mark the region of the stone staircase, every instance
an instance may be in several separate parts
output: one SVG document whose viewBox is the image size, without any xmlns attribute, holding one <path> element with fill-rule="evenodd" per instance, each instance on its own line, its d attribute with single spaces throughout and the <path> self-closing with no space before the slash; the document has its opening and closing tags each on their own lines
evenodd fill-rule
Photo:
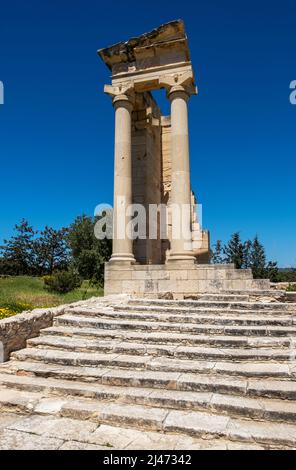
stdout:
<svg viewBox="0 0 296 470">
<path fill-rule="evenodd" d="M 246 448 L 296 448 L 296 304 L 276 302 L 251 302 L 247 294 L 204 295 L 200 300 L 169 301 L 120 297 L 91 300 L 80 306 L 69 306 L 61 316 L 55 317 L 53 327 L 42 330 L 39 337 L 28 340 L 27 348 L 11 354 L 11 360 L 0 367 L 0 411 L 5 412 L 11 411 L 33 415 L 51 415 L 148 432 L 155 431 L 161 436 L 190 436 L 209 449 L 212 443 L 240 444 Z"/>
</svg>

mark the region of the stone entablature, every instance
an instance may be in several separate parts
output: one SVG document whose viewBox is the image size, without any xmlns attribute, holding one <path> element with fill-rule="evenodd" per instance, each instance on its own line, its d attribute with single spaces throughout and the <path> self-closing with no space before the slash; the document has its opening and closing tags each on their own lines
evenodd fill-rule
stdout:
<svg viewBox="0 0 296 470">
<path fill-rule="evenodd" d="M 148 86 L 154 88 L 159 86 L 159 74 L 165 72 L 186 67 L 191 68 L 190 56 L 189 52 L 188 43 L 183 22 L 179 20 L 165 24 L 148 33 L 142 35 L 100 50 L 98 52 L 101 58 L 112 72 L 112 83 L 123 82 L 128 80 L 132 77 L 135 83 L 136 91 L 146 91 L 141 88 L 141 84 L 147 89 Z M 149 84 L 149 79 L 153 82 Z M 142 78 L 144 72 L 145 78 Z"/>
</svg>

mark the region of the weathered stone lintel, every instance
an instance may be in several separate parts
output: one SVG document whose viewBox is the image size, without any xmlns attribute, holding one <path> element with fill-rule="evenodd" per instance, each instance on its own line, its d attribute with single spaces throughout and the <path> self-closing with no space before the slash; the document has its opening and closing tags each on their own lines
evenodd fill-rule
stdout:
<svg viewBox="0 0 296 470">
<path fill-rule="evenodd" d="M 162 25 L 152 31 L 130 39 L 99 50 L 98 54 L 112 72 L 116 74 L 122 69 L 135 66 L 147 68 L 147 60 L 152 60 L 153 63 L 163 62 L 168 55 L 167 61 L 170 63 L 180 61 L 181 59 L 190 61 L 190 56 L 184 24 L 182 20 L 176 20 Z"/>
</svg>

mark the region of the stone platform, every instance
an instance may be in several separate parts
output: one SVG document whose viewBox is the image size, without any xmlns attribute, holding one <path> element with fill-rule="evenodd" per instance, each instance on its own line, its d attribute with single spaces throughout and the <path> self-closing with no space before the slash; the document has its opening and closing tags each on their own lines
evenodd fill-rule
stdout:
<svg viewBox="0 0 296 470">
<path fill-rule="evenodd" d="M 270 290 L 270 280 L 254 280 L 251 269 L 235 269 L 234 264 L 197 264 L 182 262 L 184 263 L 170 263 L 159 265 L 142 265 L 138 264 L 132 265 L 114 263 L 110 262 L 105 264 L 105 295 L 124 293 L 142 297 L 158 298 L 166 295 L 176 299 L 194 297 L 199 294 L 204 293 L 219 293 L 226 291 Z"/>
</svg>

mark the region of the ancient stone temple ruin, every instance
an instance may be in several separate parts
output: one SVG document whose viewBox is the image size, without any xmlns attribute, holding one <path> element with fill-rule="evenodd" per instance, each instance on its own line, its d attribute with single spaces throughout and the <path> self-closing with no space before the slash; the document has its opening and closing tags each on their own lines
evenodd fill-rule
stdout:
<svg viewBox="0 0 296 470">
<path fill-rule="evenodd" d="M 105 268 L 105 294 L 125 293 L 154 296 L 170 294 L 178 298 L 195 295 L 201 292 L 269 287 L 268 281 L 254 281 L 250 270 L 235 270 L 232 265 L 210 265 L 209 233 L 201 228 L 197 210 L 197 200 L 191 188 L 190 179 L 188 118 L 188 101 L 197 93 L 186 33 L 182 21 L 173 21 L 143 35 L 101 50 L 99 54 L 112 73 L 112 83 L 105 86 L 105 91 L 112 99 L 115 112 L 115 146 L 113 248 L 112 258 Z M 171 111 L 170 116 L 163 116 L 151 92 L 160 88 L 165 88 Z M 131 236 L 131 221 L 143 208 L 146 214 L 144 235 Z M 134 211 L 127 209 L 134 204 Z"/>
</svg>

